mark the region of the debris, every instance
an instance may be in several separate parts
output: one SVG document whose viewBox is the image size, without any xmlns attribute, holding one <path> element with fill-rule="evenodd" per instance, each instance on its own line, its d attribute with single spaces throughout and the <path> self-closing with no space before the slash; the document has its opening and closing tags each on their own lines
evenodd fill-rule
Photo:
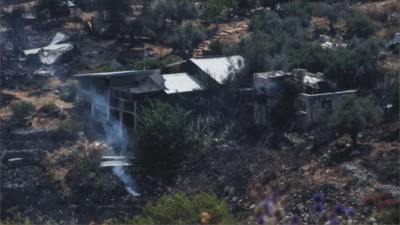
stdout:
<svg viewBox="0 0 400 225">
<path fill-rule="evenodd" d="M 35 54 L 39 54 L 40 60 L 41 62 L 45 64 L 50 65 L 56 62 L 59 57 L 64 53 L 73 49 L 73 47 L 72 43 L 61 43 L 67 40 L 68 40 L 68 36 L 58 32 L 48 46 L 42 47 L 43 48 L 38 48 L 26 50 L 23 51 L 26 56 Z"/>
<path fill-rule="evenodd" d="M 9 162 L 20 161 L 24 158 L 12 158 L 7 160 L 9 161 Z"/>
</svg>

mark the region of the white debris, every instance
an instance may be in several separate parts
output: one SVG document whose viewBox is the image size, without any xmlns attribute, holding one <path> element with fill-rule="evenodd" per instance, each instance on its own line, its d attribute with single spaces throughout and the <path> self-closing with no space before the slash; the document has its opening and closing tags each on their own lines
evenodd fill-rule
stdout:
<svg viewBox="0 0 400 225">
<path fill-rule="evenodd" d="M 40 48 L 30 49 L 28 50 L 24 50 L 24 54 L 27 55 L 35 54 L 39 54 L 40 60 L 41 62 L 45 64 L 50 65 L 57 61 L 58 58 L 64 53 L 73 49 L 73 47 L 72 43 L 60 43 L 67 40 L 68 36 L 58 32 L 48 46 L 47 46 Z"/>
<path fill-rule="evenodd" d="M 332 48 L 333 47 L 333 43 L 331 42 L 326 42 L 322 44 L 321 43 L 322 48 L 327 49 L 328 48 Z"/>
</svg>

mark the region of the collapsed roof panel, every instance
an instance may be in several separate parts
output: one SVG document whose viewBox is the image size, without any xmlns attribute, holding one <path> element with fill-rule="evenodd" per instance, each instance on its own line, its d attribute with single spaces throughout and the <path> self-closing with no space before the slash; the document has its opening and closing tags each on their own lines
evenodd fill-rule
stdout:
<svg viewBox="0 0 400 225">
<path fill-rule="evenodd" d="M 244 58 L 239 55 L 234 55 L 236 56 L 225 57 L 203 58 L 193 58 L 189 60 L 202 70 L 204 72 L 209 75 L 220 84 L 223 84 L 229 77 L 232 73 L 238 72 L 244 68 Z"/>
</svg>

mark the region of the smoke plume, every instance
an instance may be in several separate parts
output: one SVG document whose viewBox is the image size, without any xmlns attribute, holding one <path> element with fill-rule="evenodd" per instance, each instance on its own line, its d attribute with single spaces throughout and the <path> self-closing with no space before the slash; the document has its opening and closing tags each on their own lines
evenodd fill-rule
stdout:
<svg viewBox="0 0 400 225">
<path fill-rule="evenodd" d="M 109 117 L 109 119 L 106 118 L 107 113 L 105 109 L 107 105 L 107 99 L 104 97 L 93 93 L 94 91 L 85 91 L 82 93 L 88 97 L 92 103 L 101 107 L 95 109 L 92 116 L 94 120 L 101 123 L 105 134 L 106 141 L 110 144 L 114 146 L 114 154 L 120 156 L 126 156 L 129 143 L 129 139 L 125 128 L 121 125 L 120 121 L 116 120 L 115 118 Z M 128 174 L 127 174 L 122 166 L 113 166 L 113 172 L 125 185 L 127 192 L 133 196 L 138 196 L 140 195 L 137 189 L 137 185 L 135 180 Z"/>
</svg>

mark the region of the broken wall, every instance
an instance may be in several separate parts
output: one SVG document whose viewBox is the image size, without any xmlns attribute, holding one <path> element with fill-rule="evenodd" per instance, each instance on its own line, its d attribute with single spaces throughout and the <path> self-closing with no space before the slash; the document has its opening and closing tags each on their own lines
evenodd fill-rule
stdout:
<svg viewBox="0 0 400 225">
<path fill-rule="evenodd" d="M 345 100 L 357 92 L 354 90 L 350 90 L 348 91 L 334 92 L 319 94 L 312 94 L 300 93 L 296 100 L 296 105 L 298 116 L 298 122 L 302 125 L 300 126 L 306 127 L 325 119 L 328 119 L 330 115 L 340 107 Z"/>
</svg>

